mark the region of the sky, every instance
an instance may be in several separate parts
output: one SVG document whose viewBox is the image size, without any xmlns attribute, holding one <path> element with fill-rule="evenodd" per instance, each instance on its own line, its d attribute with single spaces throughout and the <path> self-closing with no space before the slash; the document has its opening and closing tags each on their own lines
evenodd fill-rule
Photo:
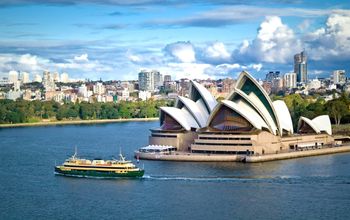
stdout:
<svg viewBox="0 0 350 220">
<path fill-rule="evenodd" d="M 350 1 L 340 0 L 317 1 L 313 0 L 253 0 L 249 1 L 237 0 L 206 0 L 200 1 L 170 0 L 164 1 L 156 0 L 14 0 L 0 0 L 0 76 L 4 77 L 12 70 L 28 72 L 32 75 L 47 70 L 53 72 L 67 72 L 71 78 L 79 79 L 126 80 L 137 79 L 138 72 L 143 69 L 157 69 L 163 74 L 170 74 L 174 79 L 187 78 L 207 79 L 236 78 L 242 70 L 246 70 L 258 78 L 264 78 L 267 71 L 280 71 L 284 73 L 293 71 L 293 55 L 305 50 L 308 55 L 308 68 L 309 78 L 328 77 L 333 70 L 343 69 L 350 73 Z"/>
</svg>

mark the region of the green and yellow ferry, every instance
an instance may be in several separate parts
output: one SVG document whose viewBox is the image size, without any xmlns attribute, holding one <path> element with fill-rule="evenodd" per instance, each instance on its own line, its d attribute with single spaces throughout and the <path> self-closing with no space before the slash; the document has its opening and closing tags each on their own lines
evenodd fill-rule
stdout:
<svg viewBox="0 0 350 220">
<path fill-rule="evenodd" d="M 124 156 L 120 153 L 119 155 L 120 159 L 118 160 L 114 159 L 110 160 L 94 159 L 95 160 L 82 159 L 77 157 L 76 151 L 75 154 L 66 160 L 63 164 L 59 166 L 55 166 L 55 173 L 57 174 L 69 176 L 90 177 L 101 177 L 105 178 L 126 177 L 132 178 L 133 177 L 142 177 L 144 174 L 144 169 L 139 168 L 134 165 L 131 161 L 126 160 Z"/>
</svg>

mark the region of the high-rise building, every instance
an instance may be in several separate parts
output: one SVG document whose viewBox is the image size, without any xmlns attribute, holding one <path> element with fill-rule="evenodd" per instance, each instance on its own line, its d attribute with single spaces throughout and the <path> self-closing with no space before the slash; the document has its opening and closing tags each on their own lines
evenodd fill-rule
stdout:
<svg viewBox="0 0 350 220">
<path fill-rule="evenodd" d="M 163 85 L 163 78 L 162 74 L 159 73 L 161 72 L 154 70 L 152 72 L 154 75 L 154 89 L 156 89 Z"/>
<path fill-rule="evenodd" d="M 294 72 L 296 73 L 297 77 L 297 82 L 300 83 L 306 83 L 308 79 L 307 72 L 307 56 L 305 51 L 301 51 L 303 52 L 294 55 Z"/>
<path fill-rule="evenodd" d="M 18 72 L 16 71 L 10 71 L 9 74 L 8 81 L 11 83 L 15 84 L 18 80 Z"/>
<path fill-rule="evenodd" d="M 152 72 L 144 70 L 140 70 L 142 71 L 139 74 L 139 90 L 144 91 L 153 91 L 154 89 L 154 74 Z"/>
<path fill-rule="evenodd" d="M 277 71 L 273 72 L 275 71 L 271 71 L 267 73 L 266 76 L 265 81 L 270 82 L 274 82 L 272 81 L 276 79 L 279 78 L 280 74 L 280 71 Z"/>
<path fill-rule="evenodd" d="M 139 80 L 139 90 L 142 91 L 153 91 L 161 86 L 163 86 L 163 76 L 159 71 L 155 70 L 150 71 L 146 70 L 141 70 L 141 71 L 138 76 Z"/>
<path fill-rule="evenodd" d="M 346 77 L 345 70 L 337 70 L 333 71 L 333 80 L 334 84 L 345 84 L 346 80 Z"/>
<path fill-rule="evenodd" d="M 23 83 L 29 83 L 29 73 L 25 72 L 21 72 L 20 75 L 20 76 L 21 83 L 25 84 Z"/>
<path fill-rule="evenodd" d="M 287 88 L 296 88 L 296 82 L 297 82 L 296 80 L 297 76 L 296 78 L 296 73 L 290 72 L 292 73 L 286 73 L 284 76 L 284 87 Z"/>
<path fill-rule="evenodd" d="M 171 75 L 164 75 L 164 82 L 170 82 L 171 80 Z"/>
<path fill-rule="evenodd" d="M 67 73 L 62 73 L 60 79 L 61 77 L 61 82 L 64 83 L 68 83 L 69 81 L 69 77 Z"/>
<path fill-rule="evenodd" d="M 49 71 L 44 71 L 43 73 L 43 77 L 42 81 L 43 85 L 47 92 L 48 91 L 53 91 L 57 88 L 56 87 L 53 76 L 52 75 Z"/>
</svg>

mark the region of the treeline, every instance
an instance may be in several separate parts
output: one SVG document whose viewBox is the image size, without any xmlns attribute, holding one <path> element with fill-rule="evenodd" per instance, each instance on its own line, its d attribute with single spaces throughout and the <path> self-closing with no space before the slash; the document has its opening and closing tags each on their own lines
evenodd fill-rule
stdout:
<svg viewBox="0 0 350 220">
<path fill-rule="evenodd" d="M 350 123 L 350 113 L 349 109 L 350 103 L 349 93 L 342 93 L 339 98 L 335 98 L 335 95 L 332 100 L 328 101 L 321 97 L 307 96 L 301 96 L 300 94 L 296 94 L 288 95 L 284 97 L 273 97 L 275 100 L 280 99 L 284 100 L 291 114 L 292 119 L 294 127 L 296 127 L 298 123 L 299 118 L 302 116 L 312 119 L 320 115 L 324 115 L 325 114 L 330 116 L 332 123 L 338 125 L 341 123 Z"/>
<path fill-rule="evenodd" d="M 171 106 L 175 103 L 171 101 L 161 100 L 154 100 L 131 102 L 109 103 L 90 103 L 86 102 L 76 103 L 67 103 L 61 104 L 54 101 L 30 101 L 20 100 L 14 101 L 4 99 L 6 100 L 0 100 L 0 123 L 20 123 L 37 122 L 43 119 L 70 120 L 75 120 L 79 119 L 83 120 L 94 119 L 107 119 L 130 118 L 143 118 L 158 117 L 159 113 L 159 108 L 162 106 Z"/>
<path fill-rule="evenodd" d="M 147 118 L 159 116 L 159 108 L 162 106 L 173 106 L 174 101 L 158 100 L 154 100 L 131 102 L 109 103 L 89 103 L 85 102 L 77 103 L 67 103 L 61 104 L 54 101 L 30 101 L 20 100 L 14 101 L 13 100 L 0 100 L 0 123 L 17 123 L 38 122 L 44 119 L 69 120 L 75 120 L 80 119 L 84 120 L 93 119 L 107 119 L 130 118 Z M 349 93 L 342 93 L 339 98 L 335 98 L 327 102 L 322 97 L 308 96 L 302 96 L 299 94 L 288 95 L 284 97 L 278 96 L 271 97 L 275 100 L 279 99 L 284 100 L 291 114 L 293 124 L 296 128 L 299 118 L 302 116 L 312 119 L 320 115 L 326 114 L 329 115 L 333 124 L 337 124 L 350 123 L 350 113 L 349 109 L 350 103 Z"/>
</svg>

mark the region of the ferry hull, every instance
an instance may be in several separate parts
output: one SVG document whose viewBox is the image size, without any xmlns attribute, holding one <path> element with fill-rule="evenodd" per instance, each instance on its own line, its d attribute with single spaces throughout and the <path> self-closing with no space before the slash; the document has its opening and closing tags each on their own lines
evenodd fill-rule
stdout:
<svg viewBox="0 0 350 220">
<path fill-rule="evenodd" d="M 137 171 L 129 171 L 121 173 L 118 173 L 114 171 L 107 171 L 87 170 L 73 170 L 75 169 L 68 170 L 58 166 L 55 167 L 55 172 L 58 174 L 70 176 L 74 176 L 93 177 L 112 178 L 120 177 L 131 178 L 138 177 L 142 177 L 144 174 L 144 170 L 141 169 Z"/>
</svg>

